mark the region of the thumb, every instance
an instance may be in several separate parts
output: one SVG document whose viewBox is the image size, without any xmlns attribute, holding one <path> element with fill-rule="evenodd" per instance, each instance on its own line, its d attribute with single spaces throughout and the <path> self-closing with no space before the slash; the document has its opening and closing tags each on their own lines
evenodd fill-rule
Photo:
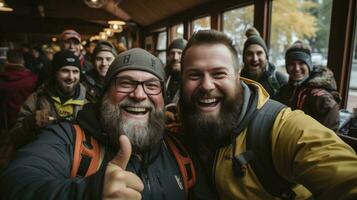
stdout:
<svg viewBox="0 0 357 200">
<path fill-rule="evenodd" d="M 131 143 L 130 142 L 129 138 L 125 135 L 121 135 L 119 138 L 120 149 L 119 150 L 117 154 L 111 161 L 111 162 L 125 170 L 130 158 L 132 151 Z"/>
</svg>

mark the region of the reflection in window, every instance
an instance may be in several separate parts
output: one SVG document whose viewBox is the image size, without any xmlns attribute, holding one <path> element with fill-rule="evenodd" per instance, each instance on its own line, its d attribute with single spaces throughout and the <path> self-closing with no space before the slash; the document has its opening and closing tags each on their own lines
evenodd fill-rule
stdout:
<svg viewBox="0 0 357 200">
<path fill-rule="evenodd" d="M 285 70 L 285 52 L 287 48 L 297 40 L 302 40 L 307 43 L 312 47 L 312 56 L 313 64 L 327 66 L 328 45 L 330 28 L 330 23 L 332 4 L 332 0 L 307 0 L 303 1 L 293 0 L 273 0 L 272 17 L 272 21 L 270 47 L 270 61 L 276 65 L 281 70 Z"/>
<path fill-rule="evenodd" d="M 350 76 L 350 80 L 348 97 L 347 106 L 347 110 L 353 112 L 353 108 L 356 108 L 357 106 L 357 33 L 355 29 L 354 47 L 353 52 L 352 64 Z M 357 20 L 356 23 L 357 24 Z M 356 27 L 357 30 L 357 26 Z"/>
<path fill-rule="evenodd" d="M 242 60 L 242 52 L 244 43 L 246 39 L 245 34 L 245 32 L 248 28 L 253 26 L 254 14 L 254 6 L 252 5 L 228 11 L 224 12 L 223 15 L 223 31 L 234 40 L 234 44 L 238 52 L 239 60 Z"/>
<path fill-rule="evenodd" d="M 206 17 L 200 18 L 193 21 L 192 24 L 193 32 L 195 32 L 199 30 L 207 30 L 211 29 L 210 22 L 211 24 L 210 20 L 210 16 L 208 16 Z"/>
<path fill-rule="evenodd" d="M 172 38 L 173 40 L 179 38 L 183 38 L 184 31 L 184 27 L 183 24 L 180 24 L 176 25 L 171 28 Z"/>
<path fill-rule="evenodd" d="M 166 63 L 166 51 L 167 37 L 167 33 L 166 31 L 164 32 L 160 32 L 158 35 L 156 49 L 156 55 L 165 65 Z"/>
</svg>

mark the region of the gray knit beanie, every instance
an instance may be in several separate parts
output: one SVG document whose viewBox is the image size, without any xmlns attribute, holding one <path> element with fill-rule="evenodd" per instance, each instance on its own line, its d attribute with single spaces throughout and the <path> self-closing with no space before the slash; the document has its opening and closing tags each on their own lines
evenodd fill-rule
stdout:
<svg viewBox="0 0 357 200">
<path fill-rule="evenodd" d="M 95 59 L 95 58 L 99 52 L 106 51 L 107 51 L 113 54 L 115 58 L 117 55 L 117 53 L 115 48 L 111 42 L 105 40 L 101 40 L 99 41 L 98 41 L 93 52 L 93 59 Z"/>
<path fill-rule="evenodd" d="M 174 48 L 177 49 L 185 50 L 183 49 L 185 48 L 187 44 L 187 40 L 186 40 L 182 38 L 178 38 L 178 39 L 173 40 L 169 46 L 168 49 L 169 51 Z"/>
<path fill-rule="evenodd" d="M 127 70 L 136 70 L 145 71 L 151 73 L 160 79 L 160 81 L 165 81 L 165 74 L 164 67 L 160 59 L 154 56 L 145 50 L 140 48 L 134 48 L 127 51 L 120 53 L 111 64 L 105 77 L 104 83 L 103 92 L 104 93 L 108 87 L 113 77 L 120 72 Z"/>
<path fill-rule="evenodd" d="M 268 57 L 268 50 L 265 42 L 260 36 L 259 32 L 253 27 L 251 27 L 246 31 L 246 35 L 247 39 L 244 44 L 243 55 L 245 55 L 245 52 L 249 45 L 256 44 L 260 46 L 264 49 L 267 59 Z"/>
<path fill-rule="evenodd" d="M 308 67 L 309 68 L 309 72 L 312 72 L 313 70 L 313 65 L 311 57 L 311 49 L 309 45 L 303 43 L 302 41 L 298 40 L 292 46 L 288 48 L 285 55 L 285 59 L 286 67 L 290 61 L 296 60 L 300 60 L 304 62 Z"/>
</svg>

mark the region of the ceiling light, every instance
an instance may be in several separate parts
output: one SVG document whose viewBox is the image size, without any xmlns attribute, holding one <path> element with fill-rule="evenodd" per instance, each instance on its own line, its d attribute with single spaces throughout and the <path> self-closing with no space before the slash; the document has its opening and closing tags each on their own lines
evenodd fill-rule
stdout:
<svg viewBox="0 0 357 200">
<path fill-rule="evenodd" d="M 105 28 L 104 31 L 108 37 L 110 37 L 114 35 L 114 34 L 113 30 L 109 28 Z"/>
<path fill-rule="evenodd" d="M 0 11 L 3 11 L 10 12 L 14 10 L 8 6 L 4 1 L 5 0 L 0 0 Z"/>
<path fill-rule="evenodd" d="M 104 6 L 106 4 L 107 0 L 84 0 L 84 2 L 88 7 L 93 8 L 100 8 Z"/>
<path fill-rule="evenodd" d="M 107 34 L 104 32 L 100 32 L 99 35 L 100 39 L 103 40 L 107 40 Z"/>
<path fill-rule="evenodd" d="M 110 30 L 111 28 L 113 32 L 122 32 L 123 28 L 121 27 L 126 24 L 124 21 L 114 20 L 112 21 L 108 21 L 109 26 L 110 24 Z"/>
</svg>

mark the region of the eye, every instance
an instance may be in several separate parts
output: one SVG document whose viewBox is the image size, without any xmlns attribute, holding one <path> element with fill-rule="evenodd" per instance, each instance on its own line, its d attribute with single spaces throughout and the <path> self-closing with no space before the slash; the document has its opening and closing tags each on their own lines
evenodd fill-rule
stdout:
<svg viewBox="0 0 357 200">
<path fill-rule="evenodd" d="M 136 84 L 132 81 L 128 80 L 117 80 L 117 83 L 120 87 L 125 88 L 131 88 Z"/>
<path fill-rule="evenodd" d="M 144 83 L 147 89 L 152 90 L 156 90 L 160 88 L 160 82 L 158 81 L 149 81 Z"/>
<path fill-rule="evenodd" d="M 221 79 L 226 77 L 227 75 L 227 73 L 223 72 L 216 72 L 212 74 L 213 78 L 217 79 Z"/>
<path fill-rule="evenodd" d="M 201 75 L 200 73 L 196 72 L 192 72 L 187 74 L 189 80 L 196 80 L 200 79 Z"/>
</svg>

